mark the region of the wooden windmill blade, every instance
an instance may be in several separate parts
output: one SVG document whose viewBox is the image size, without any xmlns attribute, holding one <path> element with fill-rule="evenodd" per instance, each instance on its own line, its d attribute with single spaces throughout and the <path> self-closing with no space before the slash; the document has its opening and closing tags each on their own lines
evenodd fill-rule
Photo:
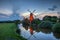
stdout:
<svg viewBox="0 0 60 40">
<path fill-rule="evenodd" d="M 33 12 L 31 13 L 33 13 L 37 10 L 33 10 Z"/>
</svg>

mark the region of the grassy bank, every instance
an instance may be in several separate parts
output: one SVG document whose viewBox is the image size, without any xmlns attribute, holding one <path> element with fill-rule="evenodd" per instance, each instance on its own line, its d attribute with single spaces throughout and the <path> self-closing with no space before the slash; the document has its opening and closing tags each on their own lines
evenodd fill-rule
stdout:
<svg viewBox="0 0 60 40">
<path fill-rule="evenodd" d="M 24 40 L 26 39 L 22 37 L 16 33 L 17 27 L 15 23 L 0 23 L 0 40 Z"/>
</svg>

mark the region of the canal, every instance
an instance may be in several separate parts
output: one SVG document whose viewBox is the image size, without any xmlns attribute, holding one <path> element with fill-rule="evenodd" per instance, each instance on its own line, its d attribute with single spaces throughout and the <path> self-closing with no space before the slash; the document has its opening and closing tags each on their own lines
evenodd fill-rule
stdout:
<svg viewBox="0 0 60 40">
<path fill-rule="evenodd" d="M 21 30 L 21 36 L 22 36 L 27 39 L 30 40 L 60 40 L 60 35 L 57 34 L 59 33 L 53 33 L 52 30 L 48 29 L 42 29 L 38 32 L 34 31 L 33 35 L 31 35 L 29 30 L 31 29 L 25 30 L 25 28 L 21 25 L 23 24 L 20 24 L 18 25 L 20 30 Z"/>
</svg>

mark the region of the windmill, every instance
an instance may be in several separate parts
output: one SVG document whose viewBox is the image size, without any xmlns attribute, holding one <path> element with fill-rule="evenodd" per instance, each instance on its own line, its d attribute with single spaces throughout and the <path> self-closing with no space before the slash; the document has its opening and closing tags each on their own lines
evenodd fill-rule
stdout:
<svg viewBox="0 0 60 40">
<path fill-rule="evenodd" d="M 27 11 L 31 13 L 29 14 L 33 14 L 36 10 L 33 10 L 32 12 L 28 9 Z"/>
<path fill-rule="evenodd" d="M 30 22 L 30 34 L 33 35 L 34 34 L 33 29 L 35 28 L 32 28 L 32 25 L 33 21 L 37 20 L 35 18 L 34 20 L 33 13 L 37 10 L 33 10 L 32 13 L 29 9 L 28 11 L 30 12 L 30 18 L 29 16 L 30 20 L 29 18 Z"/>
<path fill-rule="evenodd" d="M 33 20 L 34 20 L 33 13 L 37 10 L 33 10 L 32 13 L 28 8 L 28 12 L 30 12 L 30 17 L 29 18 L 30 24 L 30 28 L 29 26 L 30 30 L 30 32 L 33 36 L 33 29 L 31 25 Z"/>
<path fill-rule="evenodd" d="M 33 10 L 32 12 L 28 9 L 27 11 L 30 13 L 29 22 L 28 21 L 29 26 L 28 26 L 30 34 L 32 35 L 27 38 L 30 39 L 31 37 L 32 36 L 38 40 L 40 40 L 33 34 L 36 32 L 32 32 L 35 30 L 34 29 L 32 25 L 34 24 L 36 24 L 32 22 L 35 20 L 33 16 L 33 13 L 37 10 Z M 26 23 L 28 23 L 25 21 L 24 20 L 22 24 L 25 25 L 22 27 L 26 27 L 25 24 Z M 26 25 L 27 25 L 28 24 L 26 24 Z M 32 23 L 33 23 L 33 24 L 32 24 Z"/>
<path fill-rule="evenodd" d="M 36 10 L 34 10 L 31 12 L 28 8 L 28 12 L 30 12 L 30 21 L 32 21 L 34 19 L 33 14 Z"/>
</svg>

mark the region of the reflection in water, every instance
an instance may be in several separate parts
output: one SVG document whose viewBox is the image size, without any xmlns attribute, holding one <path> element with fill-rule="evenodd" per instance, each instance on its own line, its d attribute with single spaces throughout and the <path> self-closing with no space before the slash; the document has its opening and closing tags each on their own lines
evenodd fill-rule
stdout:
<svg viewBox="0 0 60 40">
<path fill-rule="evenodd" d="M 28 28 L 30 29 L 30 34 L 33 35 L 33 28 L 32 27 Z"/>
<path fill-rule="evenodd" d="M 46 29 L 42 28 L 41 31 L 42 32 L 47 34 L 51 33 L 51 29 L 44 28 Z"/>
<path fill-rule="evenodd" d="M 41 32 L 36 32 L 34 29 L 33 34 L 32 36 L 30 33 L 30 29 L 26 30 L 25 29 L 22 25 L 23 24 L 18 25 L 21 31 L 21 36 L 23 36 L 23 37 L 28 39 L 29 40 L 59 40 L 54 37 L 58 34 L 56 34 L 50 31 L 52 30 L 49 29 L 42 29 L 38 30 Z M 58 37 L 60 37 L 59 35 Z"/>
<path fill-rule="evenodd" d="M 55 37 L 55 38 L 60 39 L 60 33 L 56 33 L 54 31 L 53 34 Z"/>
</svg>

